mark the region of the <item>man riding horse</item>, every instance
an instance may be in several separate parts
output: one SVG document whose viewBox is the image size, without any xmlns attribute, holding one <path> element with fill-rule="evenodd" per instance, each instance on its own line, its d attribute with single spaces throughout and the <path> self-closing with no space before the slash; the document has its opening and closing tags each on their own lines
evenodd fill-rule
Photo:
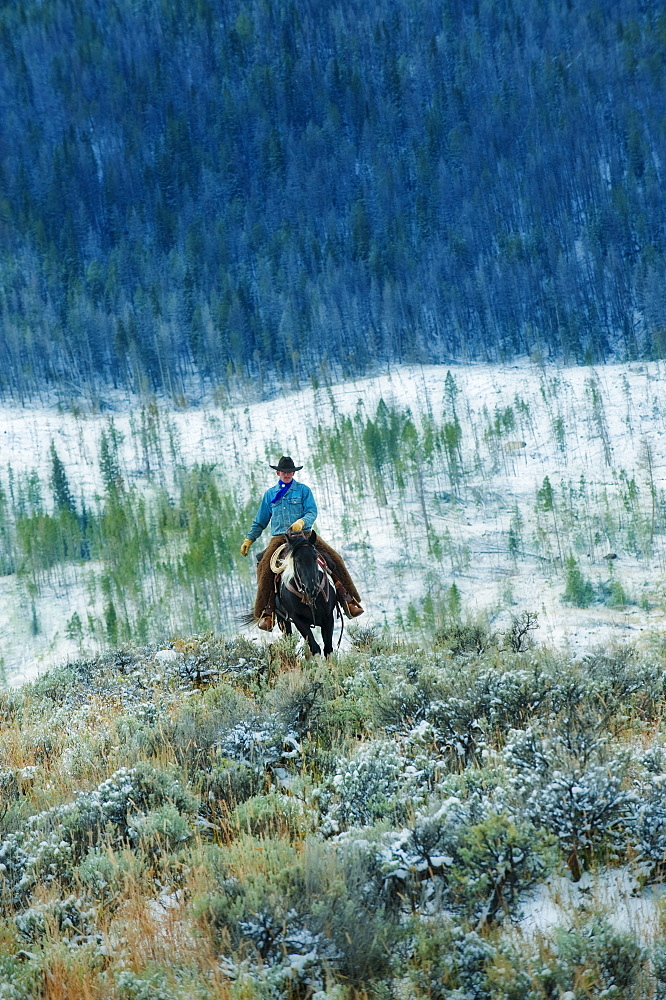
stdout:
<svg viewBox="0 0 666 1000">
<path fill-rule="evenodd" d="M 251 546 L 271 521 L 272 538 L 260 558 L 257 569 L 257 593 L 254 610 L 254 616 L 259 628 L 271 632 L 275 623 L 275 591 L 274 576 L 270 567 L 271 556 L 287 539 L 286 531 L 310 534 L 317 515 L 317 508 L 311 489 L 294 479 L 294 473 L 303 467 L 295 466 L 291 457 L 282 455 L 277 466 L 269 466 L 276 471 L 279 482 L 265 492 L 255 519 L 240 549 L 242 555 L 246 557 Z M 348 617 L 353 618 L 363 613 L 358 593 L 341 556 L 316 534 L 314 545 L 325 561 L 333 579 L 340 602 Z"/>
</svg>

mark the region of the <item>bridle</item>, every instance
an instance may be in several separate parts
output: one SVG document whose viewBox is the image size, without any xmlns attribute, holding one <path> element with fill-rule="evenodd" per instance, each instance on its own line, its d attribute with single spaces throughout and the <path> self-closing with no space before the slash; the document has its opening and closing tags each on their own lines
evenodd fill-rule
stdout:
<svg viewBox="0 0 666 1000">
<path fill-rule="evenodd" d="M 285 577 L 281 581 L 283 586 L 298 597 L 305 604 L 311 607 L 314 614 L 314 602 L 319 594 L 323 595 L 325 601 L 328 601 L 331 583 L 326 562 L 315 549 L 318 575 L 317 595 L 313 598 L 308 596 L 298 569 L 296 562 L 293 558 L 295 550 L 310 542 L 303 540 L 294 545 L 287 542 L 283 543 L 271 556 L 270 567 L 277 578 L 282 575 L 292 561 L 293 567 L 293 575 Z"/>
</svg>

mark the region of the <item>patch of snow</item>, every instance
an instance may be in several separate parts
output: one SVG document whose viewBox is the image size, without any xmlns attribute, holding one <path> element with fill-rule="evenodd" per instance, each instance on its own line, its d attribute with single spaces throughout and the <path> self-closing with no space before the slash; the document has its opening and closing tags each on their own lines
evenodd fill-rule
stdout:
<svg viewBox="0 0 666 1000">
<path fill-rule="evenodd" d="M 156 651 L 154 655 L 154 659 L 161 664 L 172 663 L 180 659 L 181 654 L 176 650 L 168 648 L 169 649 L 161 649 Z"/>
</svg>

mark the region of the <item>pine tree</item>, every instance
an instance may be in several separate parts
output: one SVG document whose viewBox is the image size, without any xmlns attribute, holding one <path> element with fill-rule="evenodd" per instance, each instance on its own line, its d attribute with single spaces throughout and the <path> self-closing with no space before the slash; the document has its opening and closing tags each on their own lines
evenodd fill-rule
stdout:
<svg viewBox="0 0 666 1000">
<path fill-rule="evenodd" d="M 50 449 L 51 463 L 51 472 L 49 481 L 53 494 L 54 502 L 56 510 L 60 512 L 65 511 L 75 515 L 76 510 L 64 466 L 57 453 L 53 441 L 51 441 Z"/>
</svg>

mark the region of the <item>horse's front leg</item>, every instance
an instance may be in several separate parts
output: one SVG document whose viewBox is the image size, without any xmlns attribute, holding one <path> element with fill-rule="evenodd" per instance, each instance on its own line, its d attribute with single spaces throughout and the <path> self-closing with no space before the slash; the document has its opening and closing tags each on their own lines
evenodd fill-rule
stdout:
<svg viewBox="0 0 666 1000">
<path fill-rule="evenodd" d="M 290 636 L 292 633 L 292 626 L 290 618 L 283 618 L 282 616 L 278 616 L 278 624 L 281 631 L 284 635 Z"/>
<path fill-rule="evenodd" d="M 321 631 L 323 646 L 323 652 L 325 657 L 331 656 L 333 649 L 334 616 L 331 613 L 321 626 Z"/>
<path fill-rule="evenodd" d="M 305 638 L 311 653 L 314 656 L 321 654 L 321 649 L 316 641 L 310 628 L 308 627 L 305 632 L 304 637 Z"/>
<path fill-rule="evenodd" d="M 317 655 L 322 651 L 314 638 L 309 622 L 301 618 L 294 617 L 293 621 L 297 629 L 307 644 L 311 654 L 313 655 Z"/>
</svg>

